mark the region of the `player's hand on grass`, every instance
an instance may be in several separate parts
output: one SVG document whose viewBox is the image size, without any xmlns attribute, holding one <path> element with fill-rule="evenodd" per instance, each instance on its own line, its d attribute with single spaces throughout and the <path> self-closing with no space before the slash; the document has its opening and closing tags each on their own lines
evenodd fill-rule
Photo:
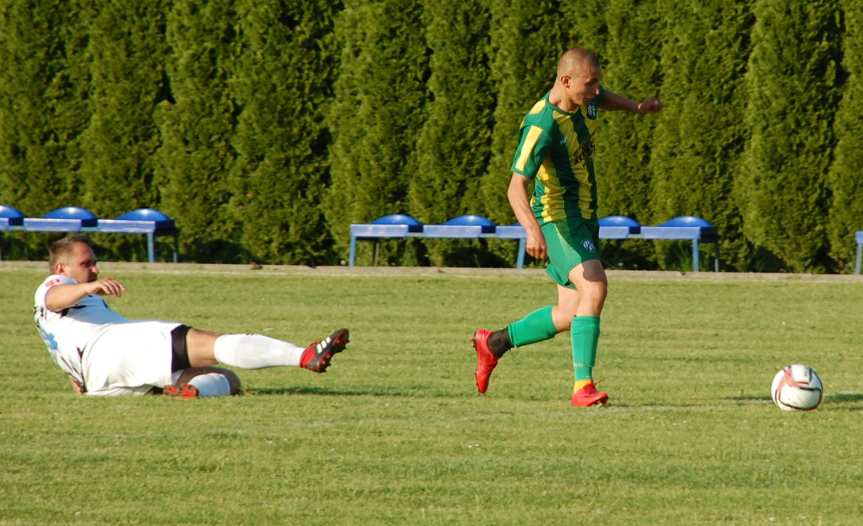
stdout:
<svg viewBox="0 0 863 526">
<path fill-rule="evenodd" d="M 653 96 L 646 99 L 642 102 L 638 104 L 637 108 L 637 112 L 641 114 L 659 112 L 662 108 L 662 103 L 657 97 Z"/>
<path fill-rule="evenodd" d="M 541 233 L 537 234 L 538 233 L 527 232 L 526 252 L 535 259 L 542 261 L 545 260 L 547 253 L 547 246 L 544 238 Z"/>
<path fill-rule="evenodd" d="M 90 283 L 91 287 L 90 294 L 95 294 L 107 296 L 113 296 L 120 297 L 125 290 L 125 287 L 118 281 L 108 278 L 103 278 Z"/>
</svg>

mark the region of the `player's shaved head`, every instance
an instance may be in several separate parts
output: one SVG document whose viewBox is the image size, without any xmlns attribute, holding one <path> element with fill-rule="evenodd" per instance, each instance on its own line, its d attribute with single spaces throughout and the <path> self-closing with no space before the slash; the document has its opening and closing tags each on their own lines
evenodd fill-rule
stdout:
<svg viewBox="0 0 863 526">
<path fill-rule="evenodd" d="M 581 47 L 567 49 L 560 57 L 557 68 L 557 76 L 570 74 L 582 71 L 586 67 L 591 67 L 600 68 L 599 58 L 593 53 Z"/>
<path fill-rule="evenodd" d="M 49 271 L 54 273 L 58 262 L 66 262 L 72 256 L 75 245 L 80 243 L 92 248 L 90 242 L 85 236 L 74 234 L 62 238 L 52 243 L 49 248 Z"/>
<path fill-rule="evenodd" d="M 598 58 L 594 53 L 580 47 L 573 47 L 563 52 L 559 59 L 555 81 L 551 91 L 549 101 L 564 111 L 575 111 L 577 107 L 583 106 L 600 95 L 601 89 L 600 85 L 602 73 Z"/>
</svg>

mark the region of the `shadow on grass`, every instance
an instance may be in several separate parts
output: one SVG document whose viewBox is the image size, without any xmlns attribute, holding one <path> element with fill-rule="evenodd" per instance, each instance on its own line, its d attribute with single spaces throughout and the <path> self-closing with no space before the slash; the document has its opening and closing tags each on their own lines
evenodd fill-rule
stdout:
<svg viewBox="0 0 863 526">
<path fill-rule="evenodd" d="M 841 407 L 842 404 L 850 404 L 863 402 L 863 393 L 843 392 L 824 395 L 822 403 L 829 403 L 831 406 L 840 405 L 840 409 L 854 411 L 863 411 L 863 406 L 859 407 Z M 772 403 L 772 398 L 761 395 L 740 395 L 732 397 L 726 397 L 722 400 L 736 401 L 740 403 Z"/>
<path fill-rule="evenodd" d="M 824 398 L 825 401 L 832 403 L 848 403 L 859 402 L 863 401 L 863 393 L 842 392 L 826 395 Z"/>
<path fill-rule="evenodd" d="M 381 387 L 357 388 L 334 388 L 311 386 L 288 386 L 275 388 L 251 388 L 245 391 L 247 395 L 256 396 L 274 396 L 307 395 L 340 397 L 355 396 L 396 397 L 425 398 L 461 398 L 448 393 L 431 391 L 418 387 L 414 389 L 385 388 Z"/>
<path fill-rule="evenodd" d="M 736 396 L 730 397 L 725 397 L 721 400 L 725 400 L 741 402 L 756 402 L 761 403 L 768 402 L 772 402 L 771 397 L 763 395 L 751 395 L 744 394 Z"/>
</svg>

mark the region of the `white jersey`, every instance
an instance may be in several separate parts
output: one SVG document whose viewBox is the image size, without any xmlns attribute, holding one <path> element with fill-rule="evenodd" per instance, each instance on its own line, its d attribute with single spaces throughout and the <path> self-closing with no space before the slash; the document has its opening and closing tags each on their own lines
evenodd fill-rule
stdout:
<svg viewBox="0 0 863 526">
<path fill-rule="evenodd" d="M 54 286 L 68 284 L 77 284 L 77 280 L 61 275 L 51 275 L 37 288 L 34 299 L 34 316 L 37 329 L 57 365 L 81 384 L 84 384 L 82 357 L 85 352 L 110 324 L 127 323 L 129 320 L 109 308 L 107 304 L 99 295 L 87 295 L 76 304 L 60 312 L 53 312 L 46 307 L 46 296 L 49 289 Z"/>
</svg>

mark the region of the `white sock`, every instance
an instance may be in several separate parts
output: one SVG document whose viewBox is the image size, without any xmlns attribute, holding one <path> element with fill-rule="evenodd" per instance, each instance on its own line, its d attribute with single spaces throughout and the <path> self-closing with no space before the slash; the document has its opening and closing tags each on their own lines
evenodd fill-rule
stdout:
<svg viewBox="0 0 863 526">
<path fill-rule="evenodd" d="M 277 366 L 299 366 L 304 348 L 298 347 L 291 343 L 261 335 L 253 334 L 231 334 L 219 336 L 216 340 L 214 346 L 215 357 L 220 363 L 240 368 L 253 369 Z"/>
<path fill-rule="evenodd" d="M 224 375 L 217 373 L 210 373 L 195 376 L 187 383 L 197 388 L 199 397 L 207 397 L 226 396 L 230 395 L 230 383 Z"/>
</svg>

